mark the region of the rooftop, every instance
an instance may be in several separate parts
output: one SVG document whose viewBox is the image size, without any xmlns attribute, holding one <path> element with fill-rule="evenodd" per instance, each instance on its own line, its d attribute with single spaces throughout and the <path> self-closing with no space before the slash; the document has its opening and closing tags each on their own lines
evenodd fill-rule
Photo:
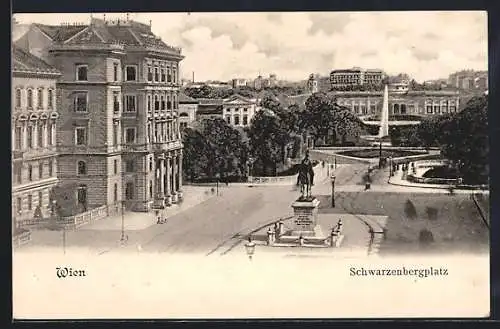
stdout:
<svg viewBox="0 0 500 329">
<path fill-rule="evenodd" d="M 33 55 L 14 45 L 12 45 L 12 62 L 13 72 L 20 72 L 46 74 L 61 74 L 58 70 L 47 63 L 41 59 Z"/>
<path fill-rule="evenodd" d="M 179 96 L 179 103 L 198 103 L 200 102 L 196 99 L 189 96 L 184 93 L 180 93 Z"/>
</svg>

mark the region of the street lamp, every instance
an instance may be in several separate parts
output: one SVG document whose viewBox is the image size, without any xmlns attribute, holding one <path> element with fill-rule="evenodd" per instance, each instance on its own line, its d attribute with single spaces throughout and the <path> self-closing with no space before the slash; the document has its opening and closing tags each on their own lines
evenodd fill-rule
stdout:
<svg viewBox="0 0 500 329">
<path fill-rule="evenodd" d="M 216 194 L 218 197 L 219 193 L 219 184 L 220 174 L 218 173 L 217 172 L 215 176 L 216 178 Z"/>
<path fill-rule="evenodd" d="M 331 202 L 333 209 L 335 206 L 335 195 L 334 197 L 335 189 L 335 183 L 336 177 L 337 176 L 333 175 L 329 178 L 331 178 L 331 185 L 332 189 L 331 196 Z"/>
<path fill-rule="evenodd" d="M 252 257 L 255 251 L 255 246 L 256 246 L 254 242 L 252 241 L 250 236 L 248 237 L 248 241 L 245 245 L 246 252 L 250 260 L 252 260 Z"/>
<path fill-rule="evenodd" d="M 123 199 L 121 202 L 121 236 L 120 241 L 122 244 L 126 241 L 124 225 L 124 206 L 125 202 Z"/>
</svg>

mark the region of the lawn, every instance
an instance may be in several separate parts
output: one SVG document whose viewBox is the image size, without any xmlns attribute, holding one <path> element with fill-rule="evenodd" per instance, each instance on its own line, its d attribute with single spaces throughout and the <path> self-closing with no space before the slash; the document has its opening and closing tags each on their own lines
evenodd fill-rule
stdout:
<svg viewBox="0 0 500 329">
<path fill-rule="evenodd" d="M 489 232 L 480 217 L 476 207 L 468 195 L 453 195 L 426 193 L 400 193 L 355 192 L 351 193 L 339 193 L 336 200 L 337 208 L 329 208 L 329 196 L 322 196 L 321 212 L 325 213 L 332 212 L 345 212 L 357 214 L 385 215 L 389 217 L 386 227 L 386 238 L 380 248 L 380 255 L 387 255 L 400 253 L 443 252 L 451 253 L 456 252 L 471 252 L 484 251 L 489 248 Z M 423 246 L 419 241 L 419 235 L 422 230 L 429 230 L 432 234 L 434 242 Z"/>
<path fill-rule="evenodd" d="M 336 154 L 342 155 L 360 158 L 378 158 L 380 155 L 380 151 L 378 147 L 376 148 L 357 150 L 352 150 L 339 152 Z M 419 155 L 425 154 L 427 152 L 418 152 L 402 150 L 390 150 L 382 149 L 382 158 L 386 158 L 390 157 L 395 158 L 408 156 Z"/>
</svg>

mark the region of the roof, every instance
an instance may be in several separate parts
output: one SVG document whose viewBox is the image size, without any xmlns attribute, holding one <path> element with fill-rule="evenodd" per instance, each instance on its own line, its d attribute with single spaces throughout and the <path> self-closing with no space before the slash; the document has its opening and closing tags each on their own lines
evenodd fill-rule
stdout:
<svg viewBox="0 0 500 329">
<path fill-rule="evenodd" d="M 37 27 L 52 40 L 59 43 L 84 44 L 88 44 L 92 39 L 92 42 L 105 43 L 119 43 L 130 46 L 149 46 L 172 50 L 180 54 L 180 48 L 169 46 L 153 33 L 150 26 L 138 22 L 121 20 L 110 21 L 106 21 L 92 17 L 90 24 L 70 25 L 61 25 L 57 26 L 53 25 L 33 24 Z"/>
<path fill-rule="evenodd" d="M 193 98 L 189 96 L 184 93 L 180 93 L 178 99 L 179 103 L 199 103 L 199 101 L 198 100 Z"/>
<path fill-rule="evenodd" d="M 222 105 L 223 103 L 223 99 L 217 98 L 197 98 L 198 101 L 200 105 L 210 106 L 211 105 Z"/>
<path fill-rule="evenodd" d="M 13 71 L 16 72 L 44 73 L 55 74 L 61 74 L 58 70 L 39 58 L 12 44 L 12 61 Z"/>
<path fill-rule="evenodd" d="M 217 105 L 215 106 L 204 106 L 198 107 L 198 109 L 196 112 L 197 115 L 222 115 L 223 109 L 221 105 Z"/>
</svg>

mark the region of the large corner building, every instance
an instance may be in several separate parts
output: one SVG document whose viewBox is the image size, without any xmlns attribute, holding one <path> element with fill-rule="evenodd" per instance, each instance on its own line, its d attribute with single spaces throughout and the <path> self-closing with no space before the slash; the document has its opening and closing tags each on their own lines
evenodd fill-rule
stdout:
<svg viewBox="0 0 500 329">
<path fill-rule="evenodd" d="M 163 207 L 182 199 L 182 146 L 179 129 L 178 100 L 180 83 L 179 74 L 179 63 L 183 58 L 180 49 L 168 45 L 152 33 L 150 25 L 128 20 L 107 21 L 93 18 L 89 25 L 51 26 L 36 24 L 33 28 L 47 43 L 46 51 L 38 51 L 46 56 L 49 63 L 60 71 L 62 75 L 57 84 L 57 99 L 60 115 L 58 127 L 58 177 L 65 195 L 59 199 L 64 208 L 73 207 L 81 211 L 105 204 L 111 205 L 123 202 L 128 209 L 139 211 L 147 211 L 153 207 Z"/>
</svg>

